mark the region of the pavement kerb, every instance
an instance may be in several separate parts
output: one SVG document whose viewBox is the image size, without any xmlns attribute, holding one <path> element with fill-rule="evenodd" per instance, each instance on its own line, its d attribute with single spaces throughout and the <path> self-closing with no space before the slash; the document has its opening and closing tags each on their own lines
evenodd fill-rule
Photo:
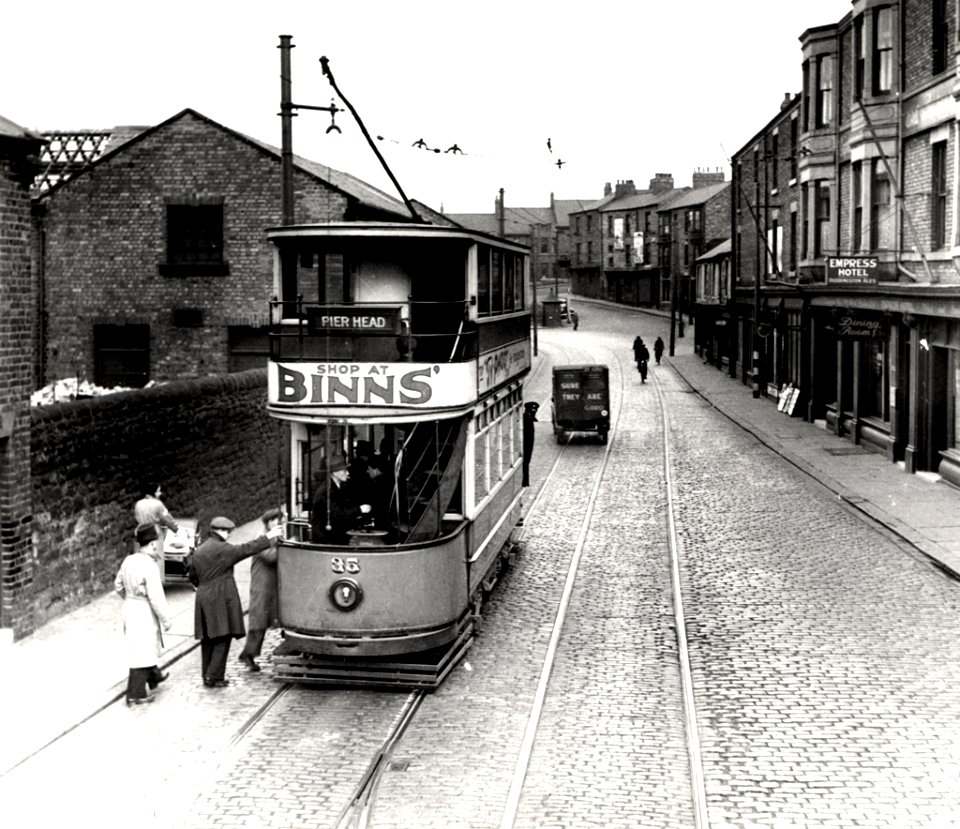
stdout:
<svg viewBox="0 0 960 829">
<path fill-rule="evenodd" d="M 770 435 L 763 429 L 745 420 L 727 407 L 706 395 L 693 384 L 676 363 L 672 362 L 671 367 L 689 388 L 722 415 L 804 473 L 828 489 L 853 510 L 866 516 L 871 520 L 892 532 L 908 543 L 933 564 L 952 578 L 960 580 L 960 574 L 948 562 L 950 555 L 941 547 L 910 526 L 832 477 L 812 465 L 801 455 L 788 449 L 781 441 Z M 757 406 L 765 403 L 758 401 Z M 811 428 L 818 428 L 809 423 Z"/>
</svg>

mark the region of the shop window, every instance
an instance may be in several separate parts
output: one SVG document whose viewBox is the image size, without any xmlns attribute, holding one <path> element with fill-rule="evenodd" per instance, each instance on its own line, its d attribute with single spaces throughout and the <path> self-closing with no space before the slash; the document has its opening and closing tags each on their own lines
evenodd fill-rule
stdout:
<svg viewBox="0 0 960 829">
<path fill-rule="evenodd" d="M 865 414 L 878 418 L 883 421 L 889 421 L 889 368 L 886 357 L 885 342 L 881 339 L 870 339 L 861 341 L 861 348 L 863 376 L 863 393 L 861 399 L 861 405 L 865 407 Z"/>
<path fill-rule="evenodd" d="M 150 333 L 149 325 L 143 324 L 115 325 L 107 324 L 96 324 L 93 329 L 94 341 L 94 384 L 104 388 L 122 387 L 127 388 L 142 388 L 150 381 L 150 353 L 149 349 Z"/>
</svg>

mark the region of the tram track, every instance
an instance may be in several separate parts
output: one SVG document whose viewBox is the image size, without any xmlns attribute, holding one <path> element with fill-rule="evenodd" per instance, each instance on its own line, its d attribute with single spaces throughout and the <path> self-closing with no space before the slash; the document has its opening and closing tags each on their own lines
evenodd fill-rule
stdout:
<svg viewBox="0 0 960 829">
<path fill-rule="evenodd" d="M 666 504 L 666 541 L 669 551 L 669 574 L 673 603 L 673 614 L 689 770 L 691 804 L 696 829 L 709 829 L 698 720 L 687 640 L 680 565 L 682 547 L 677 525 L 676 493 L 671 452 L 669 415 L 663 385 L 655 372 L 650 372 L 651 384 L 656 391 L 662 442 L 663 487 Z M 619 370 L 619 392 L 609 440 L 591 486 L 590 496 L 584 510 L 574 550 L 571 556 L 535 696 L 512 777 L 510 789 L 500 821 L 500 829 L 513 829 L 517 825 L 519 809 L 545 703 L 561 635 L 565 624 L 586 541 L 594 516 L 596 501 L 612 456 L 618 444 L 627 369 L 618 354 L 611 354 L 606 362 L 615 362 Z M 546 487 L 545 481 L 527 515 L 534 520 Z M 547 478 L 552 478 L 561 463 L 566 446 L 561 445 Z"/>
</svg>

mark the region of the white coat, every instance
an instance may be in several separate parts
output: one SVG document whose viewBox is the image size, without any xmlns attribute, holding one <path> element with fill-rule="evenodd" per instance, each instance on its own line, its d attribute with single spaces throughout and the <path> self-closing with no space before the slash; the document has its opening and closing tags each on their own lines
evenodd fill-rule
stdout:
<svg viewBox="0 0 960 829">
<path fill-rule="evenodd" d="M 162 631 L 170 628 L 170 612 L 165 597 L 159 570 L 154 559 L 147 552 L 136 552 L 125 558 L 115 579 L 115 589 L 123 599 L 122 613 L 129 668 L 145 668 L 157 665 L 162 649 Z"/>
</svg>

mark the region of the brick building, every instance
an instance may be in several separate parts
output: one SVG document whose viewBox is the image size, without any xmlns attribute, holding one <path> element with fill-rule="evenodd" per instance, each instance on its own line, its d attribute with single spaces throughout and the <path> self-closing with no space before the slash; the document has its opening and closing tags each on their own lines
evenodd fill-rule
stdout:
<svg viewBox="0 0 960 829">
<path fill-rule="evenodd" d="M 574 246 L 572 262 L 574 292 L 634 306 L 670 306 L 674 283 L 680 305 L 686 310 L 693 296 L 694 261 L 713 241 L 725 239 L 729 233 L 729 199 L 722 195 L 727 188 L 722 171 L 697 171 L 692 175 L 692 187 L 675 188 L 672 174 L 658 172 L 645 190 L 637 190 L 632 179 L 605 185 L 604 197 L 571 216 L 571 236 Z"/>
<path fill-rule="evenodd" d="M 530 248 L 530 264 L 531 278 L 540 284 L 553 286 L 551 290 L 555 292 L 560 283 L 568 283 L 570 279 L 571 252 L 570 215 L 584 204 L 578 200 L 559 200 L 551 193 L 549 207 L 510 207 L 505 205 L 503 194 L 496 199 L 494 212 L 490 214 L 443 214 L 444 217 L 463 227 L 506 238 Z"/>
<path fill-rule="evenodd" d="M 212 375 L 263 365 L 267 351 L 265 329 L 269 299 L 273 291 L 272 254 L 263 230 L 282 222 L 280 152 L 187 109 L 158 125 L 126 136 L 67 177 L 57 180 L 37 198 L 43 242 L 40 274 L 42 318 L 42 381 L 78 376 L 104 386 L 144 386 L 148 381 Z M 297 221 L 364 220 L 410 221 L 410 214 L 403 204 L 352 176 L 297 157 L 294 182 Z"/>
<path fill-rule="evenodd" d="M 800 37 L 802 92 L 734 155 L 733 254 L 737 288 L 727 314 L 730 334 L 724 359 L 731 374 L 751 375 L 758 395 L 776 396 L 788 384 L 801 396 L 799 411 L 810 420 L 824 420 L 837 434 L 902 462 L 908 471 L 937 471 L 947 480 L 960 485 L 960 232 L 956 163 L 958 106 L 954 91 L 958 66 L 956 4 L 938 0 L 854 0 L 851 11 L 836 23 L 807 29 Z"/>
<path fill-rule="evenodd" d="M 35 351 L 36 286 L 32 261 L 33 239 L 31 223 L 30 185 L 37 171 L 42 138 L 0 116 L 0 340 L 4 344 L 0 354 L 0 518 L 0 628 L 11 633 L 22 618 L 28 624 L 27 598 L 31 580 L 32 542 L 30 395 L 33 389 L 32 355 Z"/>
<path fill-rule="evenodd" d="M 695 262 L 702 253 L 729 237 L 730 227 L 730 210 L 729 183 L 724 181 L 723 171 L 709 172 L 698 171 L 693 174 L 693 187 L 660 205 L 657 210 L 657 245 L 659 252 L 661 303 L 668 303 L 680 313 L 692 314 L 695 300 Z"/>
</svg>

